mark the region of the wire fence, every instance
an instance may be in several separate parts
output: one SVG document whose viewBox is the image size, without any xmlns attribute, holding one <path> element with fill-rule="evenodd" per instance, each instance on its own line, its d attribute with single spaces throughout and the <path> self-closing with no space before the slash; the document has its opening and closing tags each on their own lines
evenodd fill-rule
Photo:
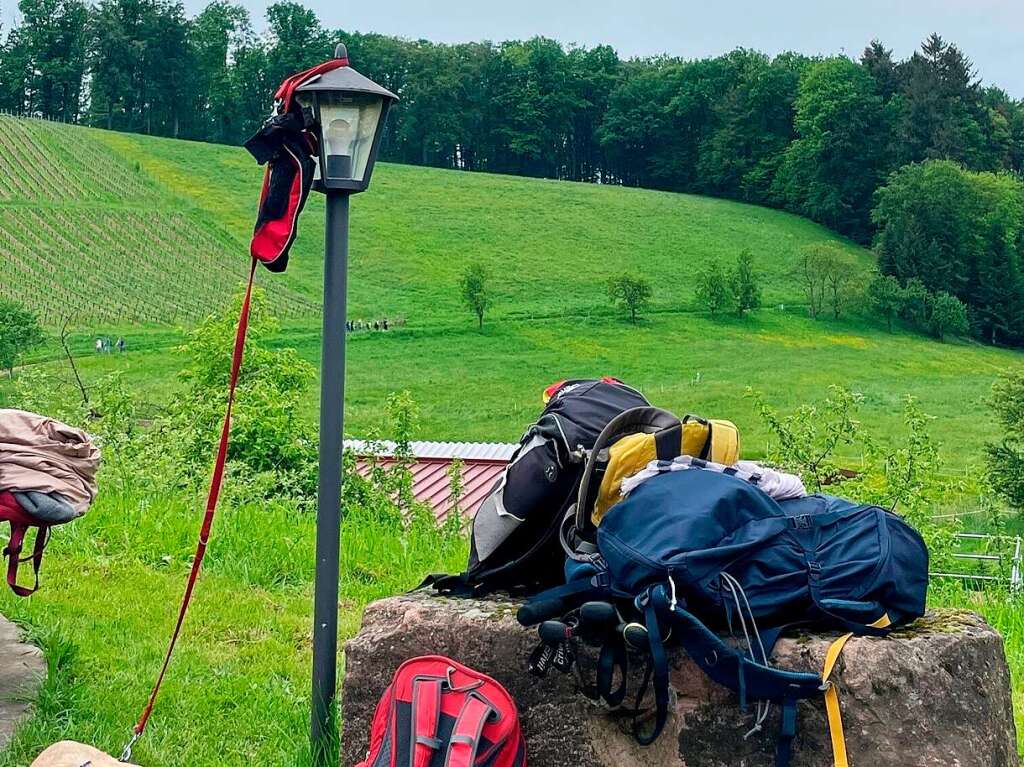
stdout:
<svg viewBox="0 0 1024 767">
<path fill-rule="evenodd" d="M 973 533 L 959 533 L 955 535 L 959 550 L 953 555 L 956 561 L 963 564 L 963 569 L 953 567 L 954 571 L 944 572 L 934 571 L 929 574 L 934 578 L 957 579 L 983 588 L 988 585 L 1005 585 L 1014 593 L 1020 593 L 1022 582 L 1022 536 L 1001 536 Z"/>
</svg>

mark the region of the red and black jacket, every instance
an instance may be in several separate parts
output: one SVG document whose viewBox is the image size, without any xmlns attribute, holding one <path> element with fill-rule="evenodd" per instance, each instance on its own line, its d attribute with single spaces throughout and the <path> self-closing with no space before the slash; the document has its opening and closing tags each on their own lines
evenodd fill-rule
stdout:
<svg viewBox="0 0 1024 767">
<path fill-rule="evenodd" d="M 295 97 L 297 88 L 313 78 L 348 64 L 348 59 L 342 58 L 331 60 L 287 78 L 279 87 L 275 95 L 274 113 L 244 145 L 259 164 L 267 164 L 260 199 L 258 215 L 250 248 L 251 255 L 273 272 L 282 272 L 287 268 L 289 250 L 296 236 L 298 219 L 311 189 L 318 151 L 313 115 L 299 105 Z"/>
</svg>

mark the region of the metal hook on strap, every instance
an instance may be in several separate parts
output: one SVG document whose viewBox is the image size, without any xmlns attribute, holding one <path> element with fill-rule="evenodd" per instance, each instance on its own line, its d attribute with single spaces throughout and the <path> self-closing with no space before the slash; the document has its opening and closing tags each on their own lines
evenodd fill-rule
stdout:
<svg viewBox="0 0 1024 767">
<path fill-rule="evenodd" d="M 140 738 L 142 733 L 133 730 L 133 735 L 129 741 L 125 746 L 118 761 L 125 764 L 131 760 L 133 748 Z"/>
</svg>

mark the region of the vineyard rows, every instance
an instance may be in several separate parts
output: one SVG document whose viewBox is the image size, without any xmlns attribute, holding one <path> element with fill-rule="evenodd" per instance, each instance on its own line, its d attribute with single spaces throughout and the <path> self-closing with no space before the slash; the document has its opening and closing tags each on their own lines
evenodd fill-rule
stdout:
<svg viewBox="0 0 1024 767">
<path fill-rule="evenodd" d="M 70 315 L 76 325 L 148 323 L 191 324 L 223 306 L 248 275 L 247 246 L 206 221 L 201 214 L 180 206 L 142 173 L 127 165 L 81 128 L 0 114 L 0 272 L 0 297 L 16 299 L 36 311 L 45 325 L 57 325 Z M 318 306 L 298 293 L 271 283 L 266 290 L 276 313 L 285 318 L 314 315 Z"/>
<path fill-rule="evenodd" d="M 191 323 L 224 305 L 225 297 L 237 291 L 247 275 L 248 262 L 243 248 L 210 228 L 198 227 L 194 218 L 183 214 L 145 213 L 137 210 L 67 209 L 50 208 L 41 211 L 25 206 L 0 206 L 0 261 L 6 265 L 0 276 L 0 296 L 20 300 L 38 312 L 45 324 L 56 325 L 68 314 L 76 320 L 117 324 L 128 322 Z M 275 311 L 286 318 L 314 314 L 317 307 L 296 293 L 270 286 Z"/>
<path fill-rule="evenodd" d="M 91 137 L 88 130 L 38 119 L 20 118 L 0 113 L 0 201 L 15 200 L 60 202 L 89 200 L 112 201 L 153 197 L 160 191 L 145 174 L 117 158 L 115 154 Z"/>
</svg>

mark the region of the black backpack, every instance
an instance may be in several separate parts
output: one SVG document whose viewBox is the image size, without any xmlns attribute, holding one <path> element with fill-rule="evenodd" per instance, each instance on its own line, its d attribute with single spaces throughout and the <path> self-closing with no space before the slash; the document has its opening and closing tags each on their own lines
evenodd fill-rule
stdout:
<svg viewBox="0 0 1024 767">
<path fill-rule="evenodd" d="M 432 576 L 426 580 L 440 592 L 458 596 L 481 595 L 497 590 L 529 594 L 564 582 L 564 557 L 557 533 L 567 510 L 574 503 L 589 452 L 601 432 L 612 419 L 628 409 L 650 405 L 641 393 L 613 378 L 561 381 L 546 389 L 547 404 L 537 421 L 527 429 L 507 468 L 478 510 L 473 522 L 470 556 L 466 572 L 458 575 Z"/>
</svg>

